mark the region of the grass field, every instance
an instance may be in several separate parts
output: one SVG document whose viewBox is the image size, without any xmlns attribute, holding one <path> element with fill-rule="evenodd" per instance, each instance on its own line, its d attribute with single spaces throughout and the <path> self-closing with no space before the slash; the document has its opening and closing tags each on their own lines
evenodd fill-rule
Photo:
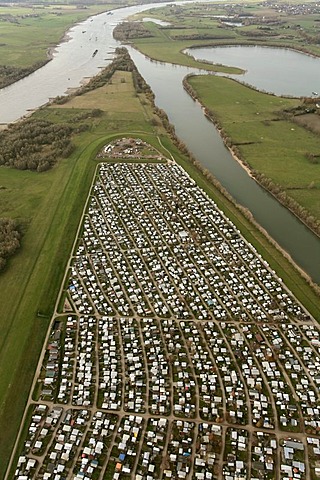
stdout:
<svg viewBox="0 0 320 480">
<path fill-rule="evenodd" d="M 310 132 L 294 122 L 282 119 L 281 113 L 284 109 L 299 105 L 300 101 L 293 99 L 286 99 L 258 92 L 227 78 L 207 76 L 189 78 L 190 84 L 199 96 L 201 102 L 212 111 L 232 144 L 237 146 L 242 158 L 255 170 L 264 174 L 274 182 L 282 186 L 285 191 L 317 218 L 320 219 L 320 164 L 311 163 L 306 156 L 307 153 L 320 154 L 320 138 L 318 134 Z"/>
<path fill-rule="evenodd" d="M 131 72 L 117 71 L 113 76 L 111 83 L 97 89 L 84 95 L 74 97 L 66 104 L 54 108 L 60 109 L 92 109 L 99 108 L 110 115 L 124 112 L 129 113 L 141 113 L 141 103 L 133 88 Z"/>
</svg>

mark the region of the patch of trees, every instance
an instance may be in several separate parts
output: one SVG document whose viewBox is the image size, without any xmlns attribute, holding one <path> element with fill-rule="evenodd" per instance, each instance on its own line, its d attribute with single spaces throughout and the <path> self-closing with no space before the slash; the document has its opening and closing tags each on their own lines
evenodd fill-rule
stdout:
<svg viewBox="0 0 320 480">
<path fill-rule="evenodd" d="M 116 40 L 123 41 L 127 41 L 131 39 L 142 38 L 149 38 L 154 36 L 150 31 L 144 24 L 143 22 L 123 22 L 114 27 L 113 35 Z"/>
<path fill-rule="evenodd" d="M 312 164 L 320 164 L 320 154 L 316 154 L 308 152 L 307 151 L 306 156 L 307 160 Z"/>
<path fill-rule="evenodd" d="M 27 76 L 43 66 L 45 64 L 49 61 L 44 59 L 44 61 L 36 63 L 29 67 L 23 68 L 5 65 L 0 65 L 0 89 L 5 87 Z"/>
<path fill-rule="evenodd" d="M 11 124 L 9 128 L 0 132 L 0 165 L 2 165 L 23 170 L 30 170 L 40 172 L 50 169 L 56 163 L 57 159 L 62 157 L 67 158 L 72 152 L 74 147 L 71 141 L 71 135 L 74 129 L 69 125 L 60 125 L 46 120 L 34 119 L 30 118 L 15 124 Z"/>
<path fill-rule="evenodd" d="M 20 246 L 20 234 L 17 227 L 16 223 L 12 220 L 7 218 L 0 218 L 0 271 L 4 269 L 8 258 L 13 255 Z"/>
</svg>

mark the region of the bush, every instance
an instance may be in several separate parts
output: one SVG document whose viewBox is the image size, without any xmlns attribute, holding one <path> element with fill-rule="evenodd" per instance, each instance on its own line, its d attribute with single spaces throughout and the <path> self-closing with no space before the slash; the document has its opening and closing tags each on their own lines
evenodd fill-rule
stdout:
<svg viewBox="0 0 320 480">
<path fill-rule="evenodd" d="M 0 271 L 3 270 L 6 264 L 8 257 L 14 254 L 16 250 L 20 247 L 20 234 L 16 224 L 13 220 L 4 218 L 0 218 Z"/>
</svg>

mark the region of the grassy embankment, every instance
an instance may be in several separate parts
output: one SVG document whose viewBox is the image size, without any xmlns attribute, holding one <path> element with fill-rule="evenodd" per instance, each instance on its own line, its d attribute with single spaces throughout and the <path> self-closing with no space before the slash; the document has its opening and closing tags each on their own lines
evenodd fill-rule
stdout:
<svg viewBox="0 0 320 480">
<path fill-rule="evenodd" d="M 121 72 L 113 78 L 112 84 L 78 99 L 73 99 L 70 105 L 56 106 L 39 110 L 35 116 L 61 123 L 70 122 L 74 125 L 78 122 L 77 117 L 95 108 L 101 109 L 104 113 L 98 118 L 84 120 L 90 124 L 89 130 L 75 137 L 76 150 L 69 159 L 62 160 L 51 170 L 41 174 L 4 168 L 0 168 L 0 215 L 17 219 L 24 224 L 25 233 L 19 253 L 9 261 L 8 267 L 0 276 L 1 298 L 6 300 L 0 303 L 0 430 L 6 434 L 0 436 L 0 479 L 3 476 L 29 391 L 33 374 L 51 316 L 75 234 L 96 166 L 95 154 L 109 139 L 119 135 L 137 135 L 161 149 L 155 134 L 165 134 L 158 126 L 155 132 L 151 120 L 154 116 L 149 103 L 143 94 L 135 95 L 130 73 Z"/>
</svg>

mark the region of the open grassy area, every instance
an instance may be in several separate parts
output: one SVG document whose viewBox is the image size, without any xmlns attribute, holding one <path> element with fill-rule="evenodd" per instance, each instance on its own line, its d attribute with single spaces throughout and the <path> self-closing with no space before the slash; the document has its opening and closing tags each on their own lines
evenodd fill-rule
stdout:
<svg viewBox="0 0 320 480">
<path fill-rule="evenodd" d="M 113 75 L 112 82 L 91 92 L 89 92 L 84 95 L 74 97 L 64 105 L 54 107 L 58 109 L 98 109 L 102 110 L 110 115 L 124 112 L 129 113 L 141 113 L 141 103 L 133 88 L 132 77 L 130 72 L 118 71 Z"/>
<path fill-rule="evenodd" d="M 320 138 L 318 134 L 310 132 L 292 121 L 283 119 L 282 111 L 300 104 L 299 100 L 282 98 L 255 91 L 232 80 L 220 77 L 206 76 L 189 78 L 189 83 L 199 96 L 200 100 L 213 114 L 223 129 L 231 144 L 236 146 L 242 158 L 255 170 L 262 173 L 279 185 L 301 205 L 320 220 L 320 164 L 310 162 L 306 155 L 307 153 L 320 154 Z"/>
</svg>

